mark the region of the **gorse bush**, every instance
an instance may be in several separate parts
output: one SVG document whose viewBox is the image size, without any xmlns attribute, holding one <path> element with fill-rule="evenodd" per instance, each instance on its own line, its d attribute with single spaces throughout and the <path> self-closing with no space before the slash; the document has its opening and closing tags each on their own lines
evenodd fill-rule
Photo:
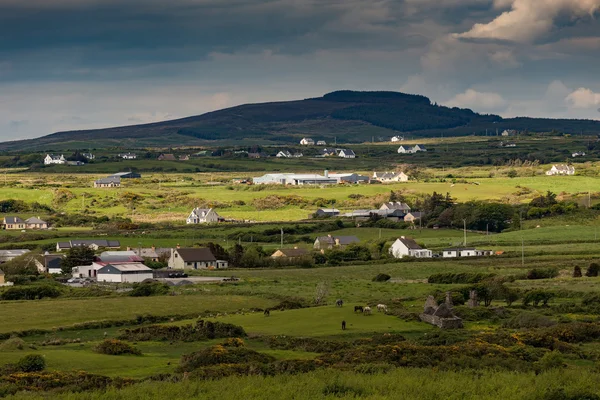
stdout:
<svg viewBox="0 0 600 400">
<path fill-rule="evenodd" d="M 372 279 L 372 281 L 377 282 L 386 282 L 390 280 L 391 278 L 391 276 L 386 274 L 380 273 Z"/>
<path fill-rule="evenodd" d="M 527 274 L 527 279 L 533 280 L 542 279 L 549 279 L 557 277 L 559 273 L 558 269 L 552 268 L 537 268 L 530 270 Z"/>
<path fill-rule="evenodd" d="M 123 355 L 127 354 L 136 355 L 142 355 L 141 351 L 133 346 L 120 340 L 114 339 L 106 339 L 94 347 L 94 351 L 101 354 L 112 355 Z"/>
<path fill-rule="evenodd" d="M 588 267 L 585 275 L 588 277 L 598 277 L 600 270 L 600 265 L 596 263 L 591 263 Z"/>
<path fill-rule="evenodd" d="M 30 354 L 25 356 L 18 361 L 15 366 L 17 370 L 25 373 L 32 372 L 38 372 L 44 370 L 46 367 L 46 362 L 43 356 L 36 354 Z"/>
<path fill-rule="evenodd" d="M 496 276 L 495 274 L 475 273 L 440 273 L 429 276 L 428 283 L 441 284 L 470 284 L 479 283 L 488 279 L 492 278 Z"/>
<path fill-rule="evenodd" d="M 183 372 L 189 372 L 201 367 L 222 364 L 235 364 L 258 363 L 268 363 L 274 361 L 274 357 L 266 355 L 244 347 L 225 347 L 221 345 L 217 345 L 186 355 L 182 356 L 178 371 Z"/>
</svg>

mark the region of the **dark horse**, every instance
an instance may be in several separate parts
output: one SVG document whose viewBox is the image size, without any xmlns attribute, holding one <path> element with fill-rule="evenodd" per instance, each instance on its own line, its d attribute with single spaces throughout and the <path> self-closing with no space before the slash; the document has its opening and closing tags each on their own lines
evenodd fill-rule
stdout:
<svg viewBox="0 0 600 400">
<path fill-rule="evenodd" d="M 270 316 L 270 311 L 269 309 L 265 309 L 264 314 L 264 316 Z"/>
<path fill-rule="evenodd" d="M 362 313 L 364 311 L 363 306 L 355 306 L 354 308 L 354 312 L 358 312 Z"/>
<path fill-rule="evenodd" d="M 346 322 L 344 319 L 342 322 L 342 330 L 346 330 Z"/>
<path fill-rule="evenodd" d="M 336 299 L 336 306 L 338 307 L 342 307 L 343 305 L 343 301 L 342 299 L 338 299 L 337 301 Z"/>
</svg>

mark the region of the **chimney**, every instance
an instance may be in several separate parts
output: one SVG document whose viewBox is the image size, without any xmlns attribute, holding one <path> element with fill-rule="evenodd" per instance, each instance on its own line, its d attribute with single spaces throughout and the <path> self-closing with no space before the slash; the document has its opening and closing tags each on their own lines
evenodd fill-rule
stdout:
<svg viewBox="0 0 600 400">
<path fill-rule="evenodd" d="M 401 236 L 401 239 L 405 239 L 405 236 Z"/>
<path fill-rule="evenodd" d="M 179 242 L 176 246 L 177 249 L 180 249 L 181 248 Z"/>
<path fill-rule="evenodd" d="M 329 171 L 327 170 L 324 171 L 324 175 L 327 179 L 329 176 Z"/>
<path fill-rule="evenodd" d="M 133 249 L 131 247 L 127 247 L 126 249 L 127 251 L 131 251 Z"/>
<path fill-rule="evenodd" d="M 155 251 L 156 249 L 155 245 L 152 245 L 151 249 L 152 247 L 152 251 Z"/>
</svg>

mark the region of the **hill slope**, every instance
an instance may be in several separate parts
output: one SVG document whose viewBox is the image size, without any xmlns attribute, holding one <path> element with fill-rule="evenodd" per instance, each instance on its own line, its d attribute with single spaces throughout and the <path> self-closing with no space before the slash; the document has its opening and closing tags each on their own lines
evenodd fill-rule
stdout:
<svg viewBox="0 0 600 400">
<path fill-rule="evenodd" d="M 81 131 L 58 132 L 38 139 L 1 143 L 0 150 L 78 148 L 96 148 L 113 146 L 132 147 L 198 145 L 206 144 L 255 143 L 297 142 L 302 136 L 313 136 L 330 141 L 336 138 L 338 143 L 349 142 L 364 142 L 374 137 L 383 139 L 400 132 L 419 137 L 467 135 L 506 129 L 527 130 L 537 132 L 556 130 L 568 133 L 600 133 L 600 121 L 523 118 L 505 119 L 495 115 L 482 115 L 467 109 L 451 108 L 432 104 L 427 97 L 393 92 L 368 92 L 338 91 L 317 98 L 294 101 L 243 105 L 187 118 L 150 124 Z"/>
</svg>

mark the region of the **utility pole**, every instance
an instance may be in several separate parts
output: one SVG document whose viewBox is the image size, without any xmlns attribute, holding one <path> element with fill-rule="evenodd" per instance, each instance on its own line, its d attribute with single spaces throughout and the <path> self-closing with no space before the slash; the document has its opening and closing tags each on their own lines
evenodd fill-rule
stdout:
<svg viewBox="0 0 600 400">
<path fill-rule="evenodd" d="M 522 266 L 524 267 L 525 264 L 524 259 L 524 241 L 523 237 L 521 237 L 522 243 Z"/>
<path fill-rule="evenodd" d="M 490 235 L 489 234 L 489 224 L 490 223 L 486 224 L 486 236 Z"/>
<path fill-rule="evenodd" d="M 284 232 L 282 227 L 281 230 L 281 248 L 280 246 L 281 250 L 283 247 L 284 237 L 283 239 Z"/>
<path fill-rule="evenodd" d="M 463 219 L 464 229 L 464 247 L 468 246 L 467 245 L 467 241 L 466 224 L 466 219 Z"/>
</svg>

